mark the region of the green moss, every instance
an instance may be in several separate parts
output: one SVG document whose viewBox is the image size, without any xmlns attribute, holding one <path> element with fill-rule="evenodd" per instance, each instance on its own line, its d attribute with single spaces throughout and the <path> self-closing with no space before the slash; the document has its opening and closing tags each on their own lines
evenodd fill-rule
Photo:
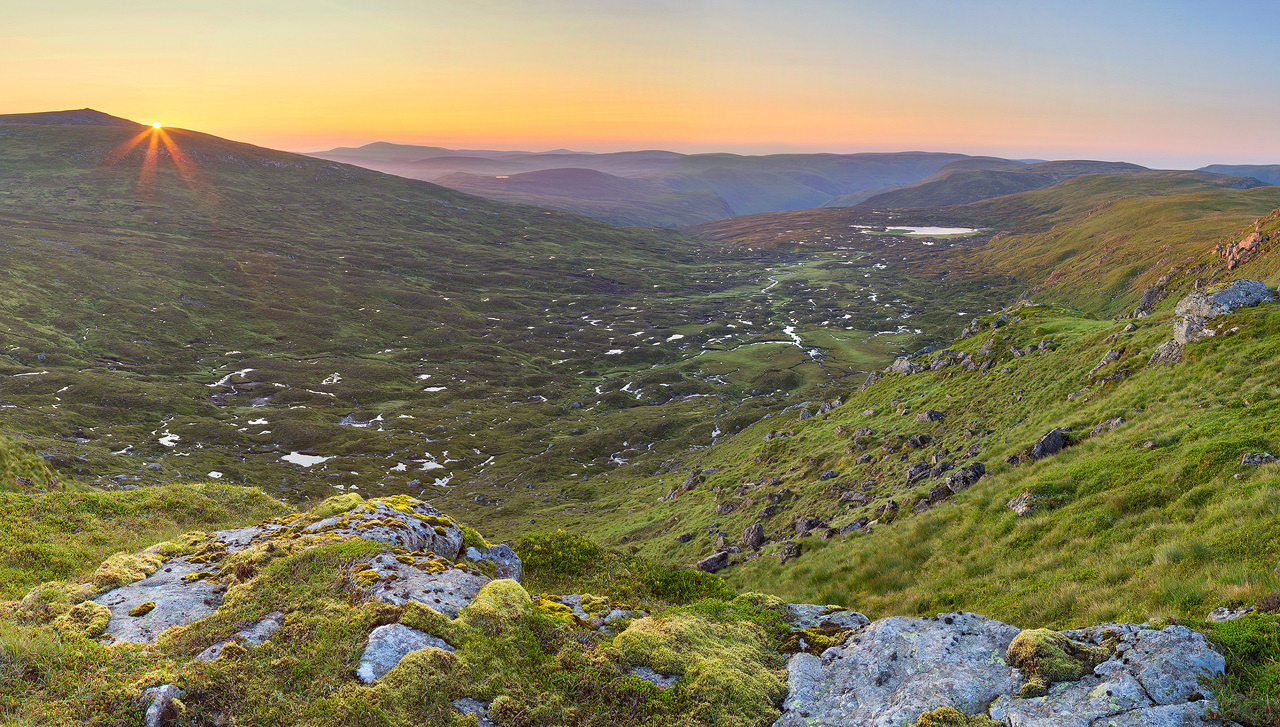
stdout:
<svg viewBox="0 0 1280 727">
<path fill-rule="evenodd" d="M 39 621 L 46 621 L 64 612 L 74 605 L 87 600 L 93 596 L 95 592 L 91 585 L 57 581 L 42 584 L 31 589 L 20 601 L 18 609 L 26 618 Z"/>
<path fill-rule="evenodd" d="M 421 717 L 442 716 L 448 712 L 449 701 L 465 694 L 465 684 L 461 678 L 464 668 L 459 658 L 452 653 L 438 648 L 429 647 L 409 653 L 393 668 L 378 680 L 376 689 L 382 692 L 382 702 L 388 706 L 402 706 L 408 713 Z"/>
<path fill-rule="evenodd" d="M 426 605 L 416 601 L 410 601 L 402 607 L 399 623 L 445 640 L 446 642 L 456 646 L 460 641 L 463 629 L 451 619 Z"/>
<path fill-rule="evenodd" d="M 86 638 L 94 638 L 104 633 L 111 618 L 110 611 L 104 606 L 92 601 L 86 601 L 72 607 L 65 613 L 53 620 L 53 627 L 63 633 L 72 634 Z"/>
<path fill-rule="evenodd" d="M 457 523 L 463 534 L 463 551 L 470 546 L 481 550 L 493 547 L 480 533 L 473 528 L 465 524 Z"/>
<path fill-rule="evenodd" d="M 437 535 L 443 536 L 447 536 L 448 532 L 443 526 L 438 525 L 433 528 Z"/>
<path fill-rule="evenodd" d="M 329 497 L 310 509 L 307 514 L 313 521 L 323 520 L 347 512 L 360 505 L 364 502 L 363 497 L 357 493 L 348 493 Z"/>
<path fill-rule="evenodd" d="M 752 622 L 723 621 L 691 612 L 677 612 L 664 616 L 642 618 L 634 621 L 613 640 L 625 664 L 648 666 L 663 674 L 674 674 L 682 677 L 682 688 L 693 704 L 691 712 L 695 719 L 739 719 L 745 724 L 768 724 L 780 714 L 775 706 L 786 694 L 782 656 L 773 650 L 768 632 Z"/>
<path fill-rule="evenodd" d="M 111 556 L 98 567 L 93 576 L 94 586 L 103 591 L 112 589 L 141 580 L 155 573 L 163 561 L 159 556 L 147 553 L 138 554 L 118 553 Z"/>
<path fill-rule="evenodd" d="M 492 635 L 504 632 L 509 626 L 534 610 L 533 601 L 528 592 L 516 581 L 509 579 L 500 579 L 487 583 L 468 606 L 462 610 L 458 620 L 461 625 Z"/>
<path fill-rule="evenodd" d="M 1023 630 L 1009 646 L 1006 653 L 1006 660 L 1028 677 L 1028 681 L 1019 692 L 1018 697 L 1025 698 L 1044 696 L 1053 683 L 1078 680 L 1112 655 L 1114 649 L 1092 646 L 1071 640 L 1061 633 L 1048 629 Z"/>
<path fill-rule="evenodd" d="M 132 617 L 139 617 L 144 616 L 152 611 L 156 605 L 154 601 L 148 601 L 131 608 L 128 614 Z"/>
<path fill-rule="evenodd" d="M 973 715 L 961 712 L 953 707 L 943 707 L 922 714 L 910 727 L 1001 727 L 1003 723 L 994 721 L 985 715 Z"/>
</svg>

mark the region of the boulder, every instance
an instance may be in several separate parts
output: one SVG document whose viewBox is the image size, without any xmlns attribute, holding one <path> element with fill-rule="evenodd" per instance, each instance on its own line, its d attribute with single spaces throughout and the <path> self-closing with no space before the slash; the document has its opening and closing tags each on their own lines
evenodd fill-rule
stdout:
<svg viewBox="0 0 1280 727">
<path fill-rule="evenodd" d="M 1087 374 L 1086 378 L 1092 378 L 1100 370 L 1108 364 L 1118 360 L 1123 353 L 1125 349 L 1109 349 L 1104 355 L 1100 361 Z"/>
<path fill-rule="evenodd" d="M 909 357 L 898 357 L 891 365 L 885 369 L 886 373 L 895 373 L 909 375 L 919 370 L 919 366 L 911 361 Z"/>
<path fill-rule="evenodd" d="M 409 653 L 425 648 L 435 648 L 451 652 L 456 650 L 441 639 L 412 628 L 396 623 L 377 627 L 369 635 L 367 645 L 361 656 L 356 672 L 357 677 L 363 682 L 367 684 L 383 676 L 401 661 Z"/>
<path fill-rule="evenodd" d="M 383 543 L 409 551 L 432 552 L 451 561 L 457 560 L 462 549 L 463 535 L 461 528 L 433 506 L 414 498 L 400 497 L 368 500 L 351 511 L 313 523 L 304 529 L 304 534 L 320 534 L 354 537 Z"/>
<path fill-rule="evenodd" d="M 906 443 L 909 447 L 916 448 L 921 448 L 927 445 L 931 439 L 929 435 L 925 434 L 915 434 L 907 438 Z"/>
<path fill-rule="evenodd" d="M 159 727 L 178 716 L 177 702 L 185 695 L 185 691 L 173 684 L 166 684 L 156 687 L 149 688 L 143 691 L 142 700 L 147 706 L 143 721 L 144 727 Z"/>
<path fill-rule="evenodd" d="M 1175 340 L 1170 340 L 1155 349 L 1148 361 L 1148 366 L 1180 363 L 1182 359 L 1183 344 Z"/>
<path fill-rule="evenodd" d="M 839 474 L 833 470 L 827 470 L 822 472 L 819 478 L 821 480 L 828 480 L 836 478 Z"/>
<path fill-rule="evenodd" d="M 985 465 L 980 462 L 972 464 L 968 467 L 959 470 L 946 478 L 945 483 L 952 493 L 957 493 L 972 486 L 985 474 L 986 470 Z"/>
<path fill-rule="evenodd" d="M 743 548 L 748 549 L 755 549 L 760 547 L 764 542 L 764 531 L 761 523 L 754 523 L 744 529 L 741 540 Z"/>
<path fill-rule="evenodd" d="M 729 501 L 725 501 L 720 503 L 715 507 L 714 512 L 722 515 L 731 513 L 738 508 L 737 504 Z"/>
<path fill-rule="evenodd" d="M 696 563 L 696 569 L 710 573 L 716 572 L 728 566 L 729 555 L 728 551 L 722 551 L 702 559 Z"/>
<path fill-rule="evenodd" d="M 1045 435 L 1032 446 L 1029 452 L 1030 460 L 1040 460 L 1058 453 L 1070 443 L 1068 435 L 1061 429 L 1055 428 Z"/>
<path fill-rule="evenodd" d="M 495 579 L 509 579 L 521 582 L 523 575 L 523 567 L 521 559 L 508 544 L 500 544 L 486 548 L 467 547 L 464 556 L 467 560 L 478 563 L 483 562 L 492 562 L 495 567 Z"/>
<path fill-rule="evenodd" d="M 1265 283 L 1255 280 L 1237 280 L 1228 284 L 1219 284 L 1198 290 L 1179 301 L 1175 309 L 1174 340 L 1183 345 L 1215 334 L 1204 326 L 1207 321 L 1221 315 L 1228 314 L 1238 309 L 1276 300 L 1275 294 Z"/>
<path fill-rule="evenodd" d="M 916 420 L 920 422 L 931 422 L 942 421 L 944 417 L 943 413 L 932 409 L 916 414 Z"/>
</svg>

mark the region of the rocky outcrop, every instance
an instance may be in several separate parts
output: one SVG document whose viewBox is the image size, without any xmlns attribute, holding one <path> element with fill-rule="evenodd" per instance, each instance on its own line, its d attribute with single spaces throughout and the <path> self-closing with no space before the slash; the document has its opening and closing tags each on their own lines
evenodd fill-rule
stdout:
<svg viewBox="0 0 1280 727">
<path fill-rule="evenodd" d="M 285 618 L 283 612 L 276 611 L 268 614 L 257 622 L 237 633 L 234 637 L 241 646 L 252 647 L 262 645 L 283 626 Z M 197 655 L 196 659 L 209 661 L 217 659 L 231 640 L 227 639 L 214 644 Z"/>
<path fill-rule="evenodd" d="M 843 645 L 827 649 L 820 655 L 797 653 L 788 662 L 788 692 L 783 713 L 773 727 L 832 727 L 855 724 L 870 727 L 906 727 L 930 711 L 950 707 L 964 714 L 987 716 L 1008 727 L 1109 727 L 1113 725 L 1183 726 L 1200 725 L 1230 726 L 1235 723 L 1213 719 L 1217 705 L 1208 698 L 1200 679 L 1222 673 L 1225 662 L 1200 634 L 1179 625 L 1158 629 L 1130 624 L 1105 624 L 1078 631 L 1044 632 L 1063 642 L 1074 641 L 1081 650 L 1097 654 L 1073 679 L 1052 684 L 1044 697 L 1016 698 L 1028 676 L 1005 660 L 1011 644 L 1024 632 L 1011 625 L 970 613 L 952 613 L 930 618 L 887 618 L 853 630 Z"/>
<path fill-rule="evenodd" d="M 1255 280 L 1238 280 L 1231 283 L 1212 286 L 1198 290 L 1179 301 L 1175 309 L 1174 340 L 1183 345 L 1198 340 L 1215 335 L 1216 331 L 1207 328 L 1206 322 L 1218 316 L 1228 314 L 1238 309 L 1276 300 L 1275 294 L 1265 283 Z"/>
<path fill-rule="evenodd" d="M 728 566 L 729 551 L 722 551 L 699 560 L 696 564 L 697 569 L 705 572 L 712 573 L 719 571 Z"/>
</svg>

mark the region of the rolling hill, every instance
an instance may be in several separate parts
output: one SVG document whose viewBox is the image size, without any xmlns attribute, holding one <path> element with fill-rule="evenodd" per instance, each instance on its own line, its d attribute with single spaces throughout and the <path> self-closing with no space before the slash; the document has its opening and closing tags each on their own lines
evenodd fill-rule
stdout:
<svg viewBox="0 0 1280 727">
<path fill-rule="evenodd" d="M 913 183 L 956 161 L 970 159 L 967 155 L 938 153 L 788 154 L 753 156 L 720 153 L 688 155 L 658 150 L 611 153 L 455 151 L 446 149 L 379 142 L 356 148 L 341 148 L 310 154 L 318 158 L 354 164 L 405 177 L 458 185 L 459 189 L 502 201 L 539 205 L 576 212 L 611 221 L 626 219 L 632 224 L 676 227 L 714 219 L 706 215 L 719 205 L 724 205 L 717 218 L 751 213 L 819 207 L 843 195 Z M 609 175 L 637 180 L 628 193 L 602 207 L 596 197 L 581 198 L 563 188 L 561 175 L 522 177 L 516 182 L 501 180 L 529 173 L 567 169 L 591 170 Z M 652 196 L 667 194 L 679 201 L 654 203 Z M 626 182 L 607 181 L 609 188 L 626 188 Z M 488 180 L 451 176 L 457 174 L 488 176 Z"/>
<path fill-rule="evenodd" d="M 1246 177 L 1252 177 L 1271 184 L 1280 184 L 1280 165 L 1210 165 L 1199 169 L 1198 171 Z"/>
</svg>

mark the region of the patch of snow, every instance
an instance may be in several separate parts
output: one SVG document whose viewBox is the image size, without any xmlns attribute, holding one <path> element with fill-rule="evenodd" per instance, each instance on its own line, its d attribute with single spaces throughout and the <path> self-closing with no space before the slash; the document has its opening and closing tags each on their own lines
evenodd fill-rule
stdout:
<svg viewBox="0 0 1280 727">
<path fill-rule="evenodd" d="M 305 467 L 308 467 L 328 461 L 334 457 L 301 454 L 295 450 L 289 454 L 281 457 L 282 460 Z"/>
</svg>

